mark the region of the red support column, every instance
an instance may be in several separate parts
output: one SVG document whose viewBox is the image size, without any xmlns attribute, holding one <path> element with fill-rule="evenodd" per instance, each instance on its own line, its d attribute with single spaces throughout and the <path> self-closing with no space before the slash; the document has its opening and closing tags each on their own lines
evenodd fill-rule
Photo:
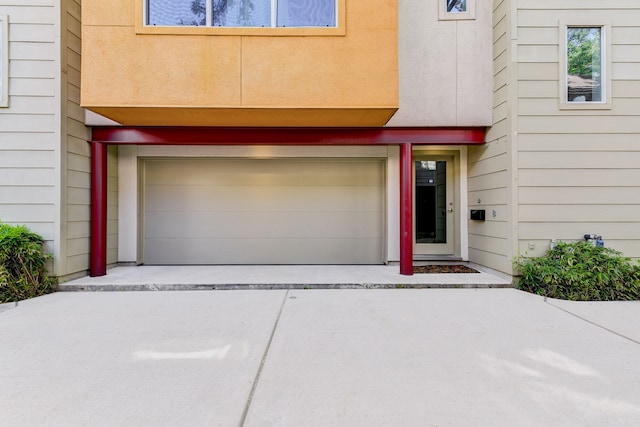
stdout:
<svg viewBox="0 0 640 427">
<path fill-rule="evenodd" d="M 106 275 L 107 232 L 107 145 L 91 141 L 91 214 L 90 259 L 90 277 Z"/>
<path fill-rule="evenodd" d="M 413 275 L 413 171 L 412 144 L 408 143 L 400 144 L 400 274 L 405 275 Z"/>
</svg>

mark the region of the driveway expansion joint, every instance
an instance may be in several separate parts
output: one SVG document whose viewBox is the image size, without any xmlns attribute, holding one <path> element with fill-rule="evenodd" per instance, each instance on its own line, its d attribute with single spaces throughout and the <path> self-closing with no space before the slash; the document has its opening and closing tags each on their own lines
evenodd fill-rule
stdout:
<svg viewBox="0 0 640 427">
<path fill-rule="evenodd" d="M 640 345 L 640 341 L 627 336 L 613 330 L 588 319 L 574 313 L 568 310 L 553 304 L 545 299 L 544 303 L 553 307 L 570 315 L 590 324 L 606 331 L 636 344 Z"/>
<path fill-rule="evenodd" d="M 254 395 L 257 388 L 264 365 L 268 356 L 269 351 L 283 311 L 286 302 L 289 294 L 289 290 L 286 290 L 275 321 L 268 341 L 255 377 L 253 382 L 252 387 L 239 422 L 239 427 L 243 427 L 244 425 L 253 400 Z"/>
</svg>

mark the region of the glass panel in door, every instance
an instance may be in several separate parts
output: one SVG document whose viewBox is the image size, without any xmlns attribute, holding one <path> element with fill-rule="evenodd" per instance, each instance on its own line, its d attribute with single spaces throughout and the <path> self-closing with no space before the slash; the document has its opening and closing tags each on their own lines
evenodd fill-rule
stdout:
<svg viewBox="0 0 640 427">
<path fill-rule="evenodd" d="M 454 249 L 453 240 L 454 214 L 454 206 L 452 161 L 447 159 L 428 158 L 415 161 L 414 214 L 415 246 L 414 250 L 416 254 L 439 255 L 452 254 Z"/>
</svg>

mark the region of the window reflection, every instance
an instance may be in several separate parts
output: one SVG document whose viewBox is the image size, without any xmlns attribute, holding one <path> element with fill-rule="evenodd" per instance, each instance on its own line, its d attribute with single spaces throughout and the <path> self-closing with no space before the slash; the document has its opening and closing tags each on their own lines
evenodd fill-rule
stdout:
<svg viewBox="0 0 640 427">
<path fill-rule="evenodd" d="M 270 27 L 275 25 L 281 27 L 334 27 L 336 23 L 336 0 L 147 0 L 147 24 L 158 26 L 207 26 L 230 27 Z"/>
<path fill-rule="evenodd" d="M 213 26 L 243 27 L 267 27 L 271 26 L 271 0 L 213 0 Z"/>
<path fill-rule="evenodd" d="M 335 26 L 335 2 L 332 0 L 278 0 L 277 21 L 277 26 L 294 27 L 310 27 Z"/>
<path fill-rule="evenodd" d="M 602 80 L 602 53 L 601 48 L 602 42 L 601 27 L 571 27 L 567 29 L 567 102 L 602 102 L 602 91 L 601 86 Z"/>
</svg>

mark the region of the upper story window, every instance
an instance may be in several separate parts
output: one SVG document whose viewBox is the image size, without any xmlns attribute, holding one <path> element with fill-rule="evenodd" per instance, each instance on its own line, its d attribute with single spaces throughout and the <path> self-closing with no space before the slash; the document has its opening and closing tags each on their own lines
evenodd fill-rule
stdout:
<svg viewBox="0 0 640 427">
<path fill-rule="evenodd" d="M 439 20 L 464 20 L 475 19 L 475 0 L 439 0 Z"/>
<path fill-rule="evenodd" d="M 146 0 L 146 26 L 227 27 L 246 28 L 257 27 L 336 27 L 336 0 Z"/>
<path fill-rule="evenodd" d="M 561 109 L 593 108 L 610 109 L 610 92 L 609 61 L 608 56 L 610 52 L 607 33 L 608 33 L 608 25 L 562 25 L 561 30 L 561 49 L 561 80 L 565 83 L 560 85 L 561 89 Z"/>
<path fill-rule="evenodd" d="M 602 79 L 603 65 L 602 56 L 602 27 L 567 27 L 567 102 L 602 102 L 603 98 Z"/>
</svg>

